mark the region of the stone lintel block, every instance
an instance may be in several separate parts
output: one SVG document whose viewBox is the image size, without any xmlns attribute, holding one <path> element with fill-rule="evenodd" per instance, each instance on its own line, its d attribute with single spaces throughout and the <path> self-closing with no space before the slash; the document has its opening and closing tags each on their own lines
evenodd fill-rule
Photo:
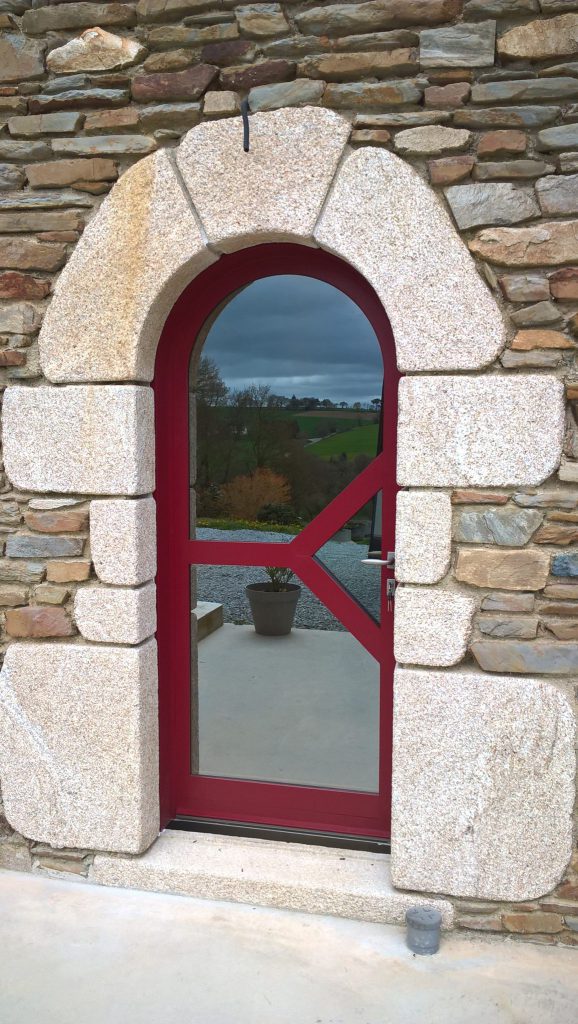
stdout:
<svg viewBox="0 0 578 1024">
<path fill-rule="evenodd" d="M 505 345 L 505 327 L 496 302 L 478 273 L 465 245 L 457 233 L 447 212 L 431 188 L 412 167 L 395 155 L 382 149 L 368 147 L 356 151 L 341 165 L 315 235 L 317 242 L 355 266 L 373 286 L 383 303 L 393 328 L 399 369 L 407 371 L 441 370 L 480 368 L 492 362 Z"/>
<path fill-rule="evenodd" d="M 158 787 L 158 730 L 156 644 L 151 640 L 137 648 L 80 646 L 68 643 L 13 643 L 7 652 L 0 678 L 0 766 L 6 815 L 11 826 L 26 837 L 58 848 L 67 847 L 138 853 L 146 849 L 159 832 Z"/>
<path fill-rule="evenodd" d="M 48 386 L 9 388 L 5 396 L 3 412 L 3 441 L 6 472 L 15 487 L 27 491 L 67 493 L 136 494 L 152 492 L 154 484 L 153 395 L 149 387 L 104 385 L 87 385 L 56 388 Z"/>
<path fill-rule="evenodd" d="M 102 499 L 91 502 L 90 511 L 90 540 L 92 557 L 97 575 L 102 582 L 115 585 L 134 586 L 153 579 L 156 573 L 156 505 L 152 496 L 135 500 Z"/>
<path fill-rule="evenodd" d="M 156 588 L 153 582 L 149 582 L 138 588 L 126 588 L 97 585 L 81 588 L 77 591 L 74 604 L 74 615 L 79 631 L 87 640 L 105 643 L 138 644 L 153 635 L 156 629 Z"/>
<path fill-rule="evenodd" d="M 110 381 L 140 381 L 152 379 L 156 347 L 166 316 L 180 293 L 194 276 L 215 261 L 215 256 L 206 249 L 189 202 L 177 180 L 169 156 L 161 151 L 141 160 L 122 175 L 87 228 L 58 280 L 39 340 L 41 367 L 48 379 L 55 382 Z"/>
<path fill-rule="evenodd" d="M 223 251 L 233 251 L 247 245 L 277 241 L 297 241 L 311 244 L 312 234 L 351 128 L 347 120 L 335 112 L 312 107 L 256 113 L 251 118 L 251 142 L 249 154 L 239 144 L 240 121 L 235 118 L 200 124 L 186 135 L 177 150 L 177 162 L 210 242 Z"/>
<path fill-rule="evenodd" d="M 416 491 L 398 491 L 396 505 L 396 557 L 395 572 L 397 581 L 405 583 L 434 584 L 444 577 L 449 568 L 451 552 L 451 525 L 452 513 L 450 496 L 446 492 Z"/>
<path fill-rule="evenodd" d="M 575 760 L 574 752 L 575 718 L 565 695 L 549 683 L 530 677 L 489 676 L 481 672 L 441 671 L 397 668 L 395 678 L 392 879 L 398 888 L 491 900 L 523 900 L 537 898 L 551 891 L 562 877 L 571 855 Z"/>
<path fill-rule="evenodd" d="M 401 587 L 396 591 L 394 630 L 394 653 L 397 662 L 431 666 L 448 666 L 456 664 L 464 657 L 471 634 L 473 616 L 476 609 L 476 602 L 469 596 L 439 589 L 414 587 Z"/>
<path fill-rule="evenodd" d="M 557 468 L 561 459 L 564 423 L 563 386 L 553 375 L 522 374 L 514 376 L 469 377 L 464 376 L 406 377 L 400 381 L 399 394 L 400 404 L 398 438 L 398 483 L 402 486 L 440 487 L 536 485 L 548 478 Z"/>
</svg>

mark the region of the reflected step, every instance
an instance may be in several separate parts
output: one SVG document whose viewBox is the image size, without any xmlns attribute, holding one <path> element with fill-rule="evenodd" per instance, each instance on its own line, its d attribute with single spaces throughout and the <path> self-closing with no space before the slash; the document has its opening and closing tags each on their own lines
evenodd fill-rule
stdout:
<svg viewBox="0 0 578 1024">
<path fill-rule="evenodd" d="M 265 840 L 165 830 L 145 854 L 138 856 L 97 853 L 91 871 L 90 880 L 101 884 L 257 905 L 390 924 L 404 924 L 406 909 L 416 905 L 432 905 L 440 909 L 445 929 L 452 926 L 453 908 L 449 901 L 396 891 L 391 884 L 389 855 Z"/>
<path fill-rule="evenodd" d="M 215 631 L 223 625 L 224 620 L 223 605 L 218 603 L 203 601 L 198 601 L 195 609 L 191 612 L 197 618 L 197 640 L 200 641 Z"/>
</svg>

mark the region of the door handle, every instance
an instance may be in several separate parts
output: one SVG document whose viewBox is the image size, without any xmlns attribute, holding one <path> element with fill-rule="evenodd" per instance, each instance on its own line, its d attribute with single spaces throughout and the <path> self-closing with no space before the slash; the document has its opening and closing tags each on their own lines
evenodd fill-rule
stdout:
<svg viewBox="0 0 578 1024">
<path fill-rule="evenodd" d="M 389 551 L 388 550 L 386 559 L 381 558 L 379 552 L 369 552 L 369 557 L 361 560 L 363 564 L 374 566 L 390 568 L 393 569 L 395 566 L 395 552 Z"/>
</svg>

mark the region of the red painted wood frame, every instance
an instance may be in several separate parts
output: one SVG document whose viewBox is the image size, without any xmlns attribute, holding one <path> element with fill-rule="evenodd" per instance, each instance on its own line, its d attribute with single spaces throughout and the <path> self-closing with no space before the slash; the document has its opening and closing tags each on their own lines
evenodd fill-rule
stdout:
<svg viewBox="0 0 578 1024">
<path fill-rule="evenodd" d="M 393 575 L 390 570 L 375 568 L 360 571 L 382 572 L 381 613 L 379 625 L 313 555 L 328 539 L 378 491 L 382 489 L 382 549 L 393 551 L 396 483 L 395 464 L 398 377 L 392 331 L 380 300 L 364 278 L 341 260 L 321 250 L 290 244 L 265 244 L 226 255 L 199 276 L 182 293 L 166 321 L 157 353 L 154 385 L 157 455 L 159 697 L 160 711 L 161 826 L 178 815 L 388 838 L 390 821 L 393 652 L 393 615 L 385 603 L 385 580 Z M 285 274 L 308 276 L 328 282 L 350 297 L 366 315 L 377 335 L 384 361 L 383 450 L 291 543 L 254 543 L 190 540 L 189 522 L 189 364 L 193 347 L 206 320 L 228 296 L 257 279 Z M 380 664 L 380 758 L 378 794 L 191 775 L 190 568 L 194 564 L 288 566 Z"/>
</svg>

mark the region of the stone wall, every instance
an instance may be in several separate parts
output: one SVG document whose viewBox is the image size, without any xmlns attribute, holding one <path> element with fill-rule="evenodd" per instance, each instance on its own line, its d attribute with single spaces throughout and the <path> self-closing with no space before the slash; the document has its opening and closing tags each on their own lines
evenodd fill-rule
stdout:
<svg viewBox="0 0 578 1024">
<path fill-rule="evenodd" d="M 81 233 L 115 180 L 144 154 L 175 145 L 187 130 L 203 120 L 236 116 L 246 95 L 253 112 L 305 104 L 331 107 L 352 116 L 352 146 L 386 147 L 408 161 L 437 191 L 509 319 L 509 344 L 487 373 L 520 380 L 520 371 L 554 374 L 565 383 L 567 415 L 563 465 L 538 488 L 450 489 L 443 479 L 425 482 L 451 497 L 454 544 L 434 579 L 407 576 L 408 583 L 438 583 L 428 606 L 408 585 L 399 601 L 411 602 L 426 639 L 418 651 L 409 637 L 395 637 L 401 662 L 545 677 L 574 700 L 578 660 L 578 373 L 575 356 L 578 334 L 578 150 L 578 0 L 394 0 L 317 6 L 313 3 L 235 5 L 234 0 L 141 0 L 137 3 L 64 3 L 42 6 L 19 0 L 0 0 L 0 30 L 0 366 L 1 386 L 42 384 L 36 337 L 56 280 Z M 13 639 L 69 638 L 74 645 L 87 642 L 79 632 L 82 593 L 95 579 L 88 542 L 89 501 L 85 494 L 43 498 L 15 489 L 4 475 L 0 500 L 2 652 Z M 455 900 L 462 927 L 531 936 L 535 941 L 578 943 L 578 858 L 575 853 L 566 878 L 551 895 L 524 903 Z M 34 870 L 86 872 L 89 851 L 60 851 L 21 840 L 7 829 L 0 833 L 0 865 Z M 457 639 L 449 653 L 436 637 L 449 629 Z M 525 425 L 512 406 L 512 431 L 523 434 Z"/>
</svg>

